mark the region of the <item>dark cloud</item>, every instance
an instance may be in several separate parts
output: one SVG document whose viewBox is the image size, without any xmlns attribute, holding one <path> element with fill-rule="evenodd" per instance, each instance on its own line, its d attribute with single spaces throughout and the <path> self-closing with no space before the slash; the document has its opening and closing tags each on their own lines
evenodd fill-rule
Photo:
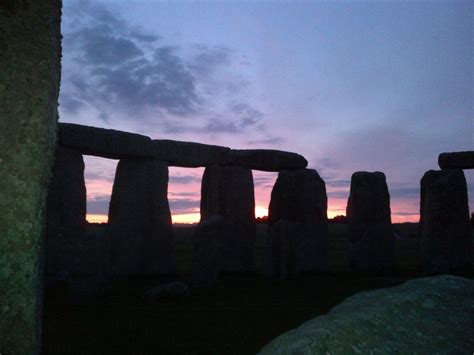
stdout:
<svg viewBox="0 0 474 355">
<path fill-rule="evenodd" d="M 198 200 L 186 199 L 169 199 L 170 208 L 173 215 L 174 214 L 178 214 L 195 213 L 200 211 L 200 201 Z"/>
<path fill-rule="evenodd" d="M 97 196 L 92 199 L 88 199 L 87 204 L 87 213 L 90 214 L 95 214 L 108 215 L 109 206 L 110 200 L 110 196 Z"/>
<path fill-rule="evenodd" d="M 200 194 L 196 192 L 169 192 L 168 194 L 169 196 L 186 197 L 196 197 L 200 196 Z"/>
<path fill-rule="evenodd" d="M 191 175 L 177 175 L 175 176 L 171 176 L 169 177 L 169 181 L 170 183 L 179 184 L 185 184 L 196 183 L 194 182 L 200 183 L 202 178 Z"/>
<path fill-rule="evenodd" d="M 241 56 L 227 47 L 199 44 L 186 48 L 164 44 L 161 37 L 129 24 L 108 4 L 85 1 L 65 4 L 65 17 L 70 20 L 64 27 L 64 71 L 60 102 L 64 113 L 78 115 L 83 109 L 95 110 L 97 118 L 107 123 L 119 116 L 141 121 L 154 120 L 165 133 L 181 133 L 212 134 L 217 133 L 240 134 L 254 127 L 257 136 L 263 132 L 263 113 L 249 103 L 238 99 L 237 93 L 249 83 L 234 73 L 230 69 Z M 280 139 L 272 138 L 268 143 L 276 143 Z M 196 118 L 192 123 L 187 119 L 189 115 Z"/>
</svg>

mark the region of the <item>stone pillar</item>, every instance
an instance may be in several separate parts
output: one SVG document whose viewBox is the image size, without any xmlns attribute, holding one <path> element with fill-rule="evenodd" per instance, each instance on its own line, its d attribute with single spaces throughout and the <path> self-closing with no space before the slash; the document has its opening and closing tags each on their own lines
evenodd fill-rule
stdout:
<svg viewBox="0 0 474 355">
<path fill-rule="evenodd" d="M 86 190 L 84 178 L 84 163 L 82 154 L 78 151 L 57 146 L 56 155 L 52 178 L 50 182 L 47 201 L 46 239 L 46 277 L 51 280 L 69 279 L 74 269 L 74 261 L 78 246 L 85 233 L 86 215 Z"/>
<path fill-rule="evenodd" d="M 43 251 L 42 234 L 44 223 L 44 212 L 48 183 L 54 155 L 57 118 L 57 107 L 60 78 L 60 56 L 61 52 L 60 25 L 61 0 L 41 1 L 26 0 L 22 1 L 0 1 L 0 8 L 0 166 L 0 352 L 7 354 L 34 354 L 40 351 L 41 328 Z"/>
<path fill-rule="evenodd" d="M 351 266 L 357 269 L 378 271 L 386 269 L 392 269 L 395 265 L 395 240 L 392 229 L 391 221 L 390 198 L 385 176 L 382 172 L 357 172 L 352 175 L 350 194 L 347 206 L 346 213 L 348 220 L 351 245 L 350 258 Z"/>
<path fill-rule="evenodd" d="M 364 171 L 360 171 L 353 174 L 351 180 L 351 190 L 347 206 L 346 213 L 349 224 L 349 237 L 351 242 L 350 259 L 351 266 L 357 269 L 378 271 L 389 269 L 395 267 L 395 238 L 393 234 L 390 210 L 390 196 L 385 178 L 385 174 L 378 171 L 372 173 Z"/>
<path fill-rule="evenodd" d="M 469 215 L 466 180 L 462 170 L 455 169 L 436 171 L 431 170 L 425 173 L 421 181 L 420 222 L 419 236 L 420 256 L 420 264 L 423 274 L 438 274 L 459 271 L 470 270 L 472 261 L 472 240 L 469 222 Z"/>
<path fill-rule="evenodd" d="M 206 168 L 202 179 L 201 200 L 201 220 L 194 237 L 194 263 L 193 267 L 195 278 L 204 280 L 211 264 L 218 269 L 211 273 L 216 276 L 220 271 L 229 272 L 245 272 L 254 270 L 254 249 L 256 233 L 254 189 L 252 173 L 250 169 L 238 167 L 225 167 L 214 166 Z"/>
<path fill-rule="evenodd" d="M 269 216 L 268 221 L 269 225 L 265 258 L 265 274 L 270 277 L 282 278 L 295 276 L 302 272 L 313 271 L 327 271 L 327 240 L 328 236 L 327 199 L 325 183 L 316 171 L 312 169 L 303 170 L 295 170 L 281 171 L 273 188 L 269 208 Z"/>
<path fill-rule="evenodd" d="M 175 272 L 175 256 L 171 216 L 167 197 L 168 177 L 168 164 L 157 160 L 156 159 L 121 159 L 117 167 L 109 211 L 108 241 L 110 245 L 112 271 L 116 274 L 122 275 L 145 274 L 166 274 Z"/>
</svg>

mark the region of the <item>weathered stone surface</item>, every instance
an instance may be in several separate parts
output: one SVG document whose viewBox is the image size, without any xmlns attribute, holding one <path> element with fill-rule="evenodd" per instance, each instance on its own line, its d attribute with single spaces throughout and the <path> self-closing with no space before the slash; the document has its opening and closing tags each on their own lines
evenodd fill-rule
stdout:
<svg viewBox="0 0 474 355">
<path fill-rule="evenodd" d="M 265 255 L 265 274 L 270 277 L 282 278 L 295 276 L 302 272 L 309 271 L 323 271 L 327 269 L 327 240 L 328 236 L 327 205 L 327 196 L 324 182 L 316 171 L 312 169 L 303 169 L 305 170 L 281 171 L 272 191 L 268 219 L 269 227 Z"/>
<path fill-rule="evenodd" d="M 171 140 L 152 140 L 153 156 L 157 159 L 165 161 L 171 166 L 190 167 L 204 167 L 214 165 L 219 165 L 225 158 L 230 149 L 230 148 L 204 144 L 189 142 L 183 142 Z"/>
<path fill-rule="evenodd" d="M 59 123 L 59 132 L 58 137 L 60 145 L 78 150 L 84 154 L 97 156 L 114 159 L 121 159 L 139 157 L 153 157 L 150 138 L 142 135 L 120 131 L 67 123 Z"/>
<path fill-rule="evenodd" d="M 296 153 L 276 150 L 261 149 L 251 150 L 243 150 L 231 149 L 228 153 L 226 160 L 223 165 L 241 166 L 256 170 L 271 171 L 275 171 L 299 169 L 304 169 L 307 165 L 307 160 L 302 156 Z"/>
<path fill-rule="evenodd" d="M 219 236 L 222 240 L 221 247 L 222 256 L 220 270 L 229 272 L 250 271 L 254 269 L 254 247 L 256 234 L 254 189 L 252 173 L 250 169 L 238 167 L 221 167 L 214 166 L 206 168 L 202 179 L 201 200 L 201 222 L 215 215 L 222 216 L 224 220 L 223 225 L 223 233 Z"/>
<path fill-rule="evenodd" d="M 439 155 L 438 159 L 438 163 L 441 169 L 474 169 L 474 151 L 462 151 L 464 152 L 459 152 L 443 153 Z"/>
<path fill-rule="evenodd" d="M 449 170 L 435 171 L 431 170 L 425 173 L 421 181 L 420 222 L 420 233 L 419 237 L 420 249 L 420 265 L 423 272 L 427 274 L 446 273 L 459 270 L 469 269 L 471 265 L 472 238 L 470 234 L 469 215 L 466 181 L 463 170 Z"/>
<path fill-rule="evenodd" d="M 197 286 L 208 285 L 217 281 L 221 270 L 222 256 L 222 236 L 225 232 L 224 219 L 221 215 L 213 215 L 199 223 L 196 228 L 193 239 L 193 263 L 192 267 L 193 273 L 193 283 Z"/>
<path fill-rule="evenodd" d="M 471 352 L 474 347 L 474 339 L 472 335 L 474 307 L 474 280 L 450 276 L 439 276 L 412 280 L 395 287 L 359 293 L 346 299 L 325 315 L 317 317 L 278 337 L 262 348 L 259 354 L 351 354 L 355 353 L 366 354 L 406 354 L 411 353 L 436 354 L 462 354 Z"/>
<path fill-rule="evenodd" d="M 61 1 L 0 1 L 0 201 L 0 352 L 7 354 L 34 354 L 40 351 L 41 331 L 43 243 L 42 235 L 47 188 L 54 156 L 57 119 L 57 103 L 60 79 L 60 15 Z"/>
<path fill-rule="evenodd" d="M 391 222 L 390 199 L 385 176 L 382 172 L 357 172 L 352 175 L 351 182 L 351 189 L 346 211 L 349 224 L 349 229 L 351 244 L 351 264 L 354 268 L 369 270 L 380 270 L 393 268 L 395 265 L 395 239 L 392 228 Z"/>
<path fill-rule="evenodd" d="M 169 206 L 167 198 L 168 172 L 168 164 L 152 159 L 126 159 L 120 161 L 117 168 L 109 210 L 109 216 L 108 239 L 110 244 L 112 269 L 114 273 L 123 275 L 142 274 L 171 273 L 175 272 L 175 260 L 173 236 Z"/>
</svg>

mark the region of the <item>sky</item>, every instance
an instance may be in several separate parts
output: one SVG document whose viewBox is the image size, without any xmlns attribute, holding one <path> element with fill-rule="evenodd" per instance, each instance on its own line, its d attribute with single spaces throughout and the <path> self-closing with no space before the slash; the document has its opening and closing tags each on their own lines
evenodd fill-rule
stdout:
<svg viewBox="0 0 474 355">
<path fill-rule="evenodd" d="M 140 133 L 156 139 L 171 139 L 221 145 L 241 149 L 267 148 L 297 152 L 307 158 L 309 168 L 316 169 L 326 183 L 329 217 L 345 214 L 351 176 L 355 171 L 383 171 L 387 177 L 393 222 L 419 221 L 419 181 L 426 171 L 439 169 L 436 158 L 441 152 L 474 150 L 474 1 L 211 1 L 64 1 L 62 22 L 63 44 L 62 78 L 59 104 L 60 121 Z M 174 223 L 198 222 L 199 217 L 200 183 L 204 168 L 190 169 L 170 167 L 169 200 Z M 86 156 L 86 174 L 88 221 L 106 221 L 117 161 Z M 272 187 L 278 174 L 253 171 L 257 216 L 266 215 Z M 465 171 L 471 212 L 474 205 L 474 171 Z"/>
</svg>

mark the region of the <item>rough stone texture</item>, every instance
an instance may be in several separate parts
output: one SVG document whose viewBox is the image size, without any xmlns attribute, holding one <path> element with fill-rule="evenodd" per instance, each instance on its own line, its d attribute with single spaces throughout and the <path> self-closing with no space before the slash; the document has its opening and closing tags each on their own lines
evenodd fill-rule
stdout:
<svg viewBox="0 0 474 355">
<path fill-rule="evenodd" d="M 230 148 L 204 144 L 189 142 L 183 142 L 171 140 L 152 140 L 153 154 L 156 159 L 166 161 L 170 166 L 191 167 L 200 167 L 220 164 L 225 159 L 226 155 L 230 150 Z"/>
<path fill-rule="evenodd" d="M 412 280 L 395 287 L 359 293 L 346 299 L 325 315 L 317 317 L 278 337 L 262 348 L 259 354 L 358 354 L 410 354 L 414 353 L 427 354 L 470 354 L 474 348 L 474 338 L 471 333 L 474 326 L 474 298 L 474 280 L 450 276 L 439 276 Z"/>
<path fill-rule="evenodd" d="M 307 165 L 307 160 L 302 156 L 296 153 L 274 150 L 259 149 L 255 150 L 241 150 L 232 149 L 229 152 L 223 165 L 241 166 L 256 170 L 271 171 L 279 171 L 287 169 L 289 170 L 296 169 L 304 169 Z"/>
<path fill-rule="evenodd" d="M 25 1 L 0 1 L 0 197 L 0 352 L 7 354 L 34 354 L 40 351 L 42 295 L 42 278 L 43 252 L 42 234 L 47 187 L 54 155 L 57 118 L 57 105 L 60 77 L 60 15 L 61 1 Z"/>
<path fill-rule="evenodd" d="M 110 244 L 112 269 L 115 274 L 142 274 L 175 273 L 175 262 L 174 245 L 170 211 L 167 197 L 168 175 L 168 167 L 166 163 L 153 159 L 120 160 L 117 167 L 110 205 L 109 212 L 108 240 Z"/>
<path fill-rule="evenodd" d="M 427 274 L 446 273 L 470 268 L 472 262 L 471 258 L 472 242 L 470 232 L 466 179 L 462 170 L 449 170 L 435 171 L 431 170 L 425 173 L 421 181 L 420 222 L 419 236 L 420 250 L 420 265 L 423 272 Z"/>
<path fill-rule="evenodd" d="M 238 167 L 219 167 L 215 166 L 206 168 L 202 179 L 201 200 L 201 223 L 213 216 L 223 216 L 221 240 L 221 252 L 222 256 L 220 270 L 228 272 L 252 271 L 254 267 L 254 247 L 256 235 L 254 190 L 252 173 L 250 169 Z"/>
<path fill-rule="evenodd" d="M 193 273 L 193 283 L 197 286 L 208 285 L 212 284 L 218 280 L 219 274 L 221 269 L 222 255 L 222 240 L 221 236 L 225 233 L 224 222 L 224 218 L 219 215 L 214 215 L 198 224 L 194 233 L 193 242 L 193 263 L 192 267 Z"/>
<path fill-rule="evenodd" d="M 268 219 L 269 226 L 265 256 L 265 274 L 270 277 L 282 278 L 295 276 L 302 272 L 309 271 L 323 271 L 327 269 L 327 240 L 328 236 L 327 205 L 327 196 L 324 182 L 314 169 L 304 169 L 303 170 L 285 171 L 280 172 L 272 191 Z"/>
<path fill-rule="evenodd" d="M 474 151 L 462 151 L 464 152 L 459 152 L 443 153 L 439 155 L 438 159 L 438 163 L 441 169 L 474 169 Z"/>
<path fill-rule="evenodd" d="M 78 150 L 84 154 L 114 159 L 119 159 L 139 157 L 152 157 L 151 138 L 137 134 L 114 130 L 67 123 L 59 123 L 59 129 L 58 140 L 61 145 Z"/>
<path fill-rule="evenodd" d="M 358 269 L 375 271 L 393 268 L 395 265 L 395 239 L 392 228 L 391 222 L 390 199 L 385 176 L 382 172 L 357 172 L 352 175 L 351 182 L 351 188 L 346 213 L 348 219 L 351 244 L 351 250 L 350 261 L 352 266 Z"/>
</svg>

